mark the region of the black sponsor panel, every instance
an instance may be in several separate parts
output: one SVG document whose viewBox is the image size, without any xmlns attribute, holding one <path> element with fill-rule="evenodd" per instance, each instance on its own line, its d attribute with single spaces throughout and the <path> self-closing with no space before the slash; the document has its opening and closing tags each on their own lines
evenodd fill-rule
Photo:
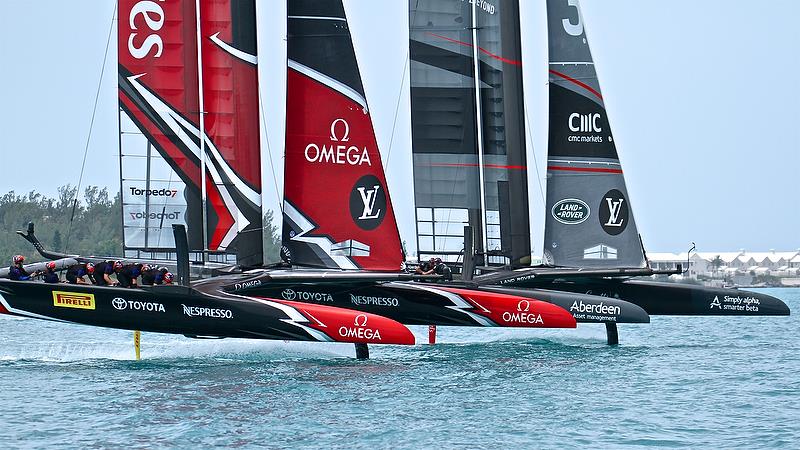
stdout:
<svg viewBox="0 0 800 450">
<path fill-rule="evenodd" d="M 607 234 L 614 236 L 622 233 L 627 227 L 630 215 L 629 212 L 630 208 L 627 199 L 622 192 L 616 189 L 612 189 L 602 197 L 598 206 L 598 217 L 600 225 Z"/>
<path fill-rule="evenodd" d="M 618 159 L 616 148 L 612 136 L 605 109 L 596 102 L 582 95 L 551 82 L 550 91 L 549 157 L 585 157 Z"/>
<path fill-rule="evenodd" d="M 255 0 L 230 0 L 232 24 L 232 46 L 248 54 L 257 55 L 256 20 Z"/>
<path fill-rule="evenodd" d="M 328 17 L 345 18 L 341 1 L 315 2 L 303 0 L 289 2 L 288 39 L 287 46 L 288 58 L 313 69 L 338 81 L 364 96 L 364 92 L 359 73 L 355 55 L 347 22 L 342 20 L 324 20 L 304 18 L 302 17 Z"/>
</svg>

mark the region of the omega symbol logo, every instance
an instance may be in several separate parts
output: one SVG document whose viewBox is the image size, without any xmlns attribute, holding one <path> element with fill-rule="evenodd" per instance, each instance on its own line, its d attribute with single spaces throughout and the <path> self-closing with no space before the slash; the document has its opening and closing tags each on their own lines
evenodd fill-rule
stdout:
<svg viewBox="0 0 800 450">
<path fill-rule="evenodd" d="M 331 124 L 330 133 L 330 137 L 331 141 L 336 142 L 349 142 L 349 134 L 350 130 L 349 125 L 345 120 L 341 118 L 336 118 Z M 343 124 L 343 134 L 340 140 L 337 136 L 336 130 L 339 123 Z"/>
<path fill-rule="evenodd" d="M 364 314 L 360 314 L 356 316 L 354 321 L 354 325 L 360 327 L 365 327 L 367 324 L 367 316 Z"/>
</svg>

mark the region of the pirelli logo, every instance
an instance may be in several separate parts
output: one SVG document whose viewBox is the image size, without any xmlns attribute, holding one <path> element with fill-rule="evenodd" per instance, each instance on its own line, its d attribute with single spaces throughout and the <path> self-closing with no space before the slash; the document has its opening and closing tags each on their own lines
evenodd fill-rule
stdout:
<svg viewBox="0 0 800 450">
<path fill-rule="evenodd" d="M 93 294 L 79 293 L 60 291 L 53 291 L 52 293 L 54 306 L 70 308 L 95 310 L 95 299 Z"/>
</svg>

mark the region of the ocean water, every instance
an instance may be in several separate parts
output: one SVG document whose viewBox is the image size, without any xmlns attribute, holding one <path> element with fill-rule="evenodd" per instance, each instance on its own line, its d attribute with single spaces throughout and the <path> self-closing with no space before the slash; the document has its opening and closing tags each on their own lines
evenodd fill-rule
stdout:
<svg viewBox="0 0 800 450">
<path fill-rule="evenodd" d="M 800 447 L 800 289 L 774 289 L 766 291 L 786 301 L 796 314 L 790 317 L 740 318 L 655 317 L 650 325 L 620 325 L 620 347 L 606 347 L 604 326 L 584 325 L 575 330 L 504 330 L 468 328 L 439 328 L 439 344 L 408 347 L 372 346 L 370 361 L 355 361 L 352 345 L 233 340 L 198 341 L 176 336 L 143 333 L 141 361 L 133 361 L 132 333 L 27 319 L 0 317 L 0 448 L 207 448 L 213 446 L 279 448 L 595 448 L 640 447 L 751 448 Z M 414 328 L 420 342 L 427 342 L 427 328 Z"/>
</svg>

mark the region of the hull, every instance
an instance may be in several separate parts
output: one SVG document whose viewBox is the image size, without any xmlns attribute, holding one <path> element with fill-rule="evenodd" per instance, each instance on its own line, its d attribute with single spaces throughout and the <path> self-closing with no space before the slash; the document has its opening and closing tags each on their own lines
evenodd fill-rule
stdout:
<svg viewBox="0 0 800 450">
<path fill-rule="evenodd" d="M 247 288 L 247 295 L 269 297 L 359 310 L 385 316 L 407 325 L 550 328 L 573 328 L 577 325 L 574 317 L 562 307 L 530 296 L 519 296 L 512 293 L 477 290 L 460 286 L 415 282 L 362 283 L 354 282 L 331 283 L 301 282 L 264 283 L 252 288 Z"/>
<path fill-rule="evenodd" d="M 621 299 L 639 306 L 651 315 L 720 316 L 789 316 L 790 310 L 783 301 L 766 294 L 739 290 L 650 281 L 602 279 L 576 279 L 571 281 L 557 280 L 549 280 L 535 283 L 537 287 L 554 290 L 586 294 L 614 299 Z"/>
<path fill-rule="evenodd" d="M 534 298 L 560 306 L 570 312 L 578 323 L 650 323 L 650 318 L 647 312 L 641 307 L 630 302 L 618 299 L 578 293 L 569 293 L 539 289 L 532 289 L 497 287 L 484 287 L 487 291 L 512 294 L 529 298 Z"/>
<path fill-rule="evenodd" d="M 136 289 L 0 280 L 0 312 L 19 316 L 68 322 L 101 327 L 198 336 L 382 344 L 414 344 L 413 334 L 404 326 L 390 319 L 355 310 L 313 305 L 296 304 L 270 299 L 258 299 L 226 293 L 220 288 L 224 280 L 213 280 L 196 283 L 192 288 L 177 286 L 162 286 Z"/>
</svg>

